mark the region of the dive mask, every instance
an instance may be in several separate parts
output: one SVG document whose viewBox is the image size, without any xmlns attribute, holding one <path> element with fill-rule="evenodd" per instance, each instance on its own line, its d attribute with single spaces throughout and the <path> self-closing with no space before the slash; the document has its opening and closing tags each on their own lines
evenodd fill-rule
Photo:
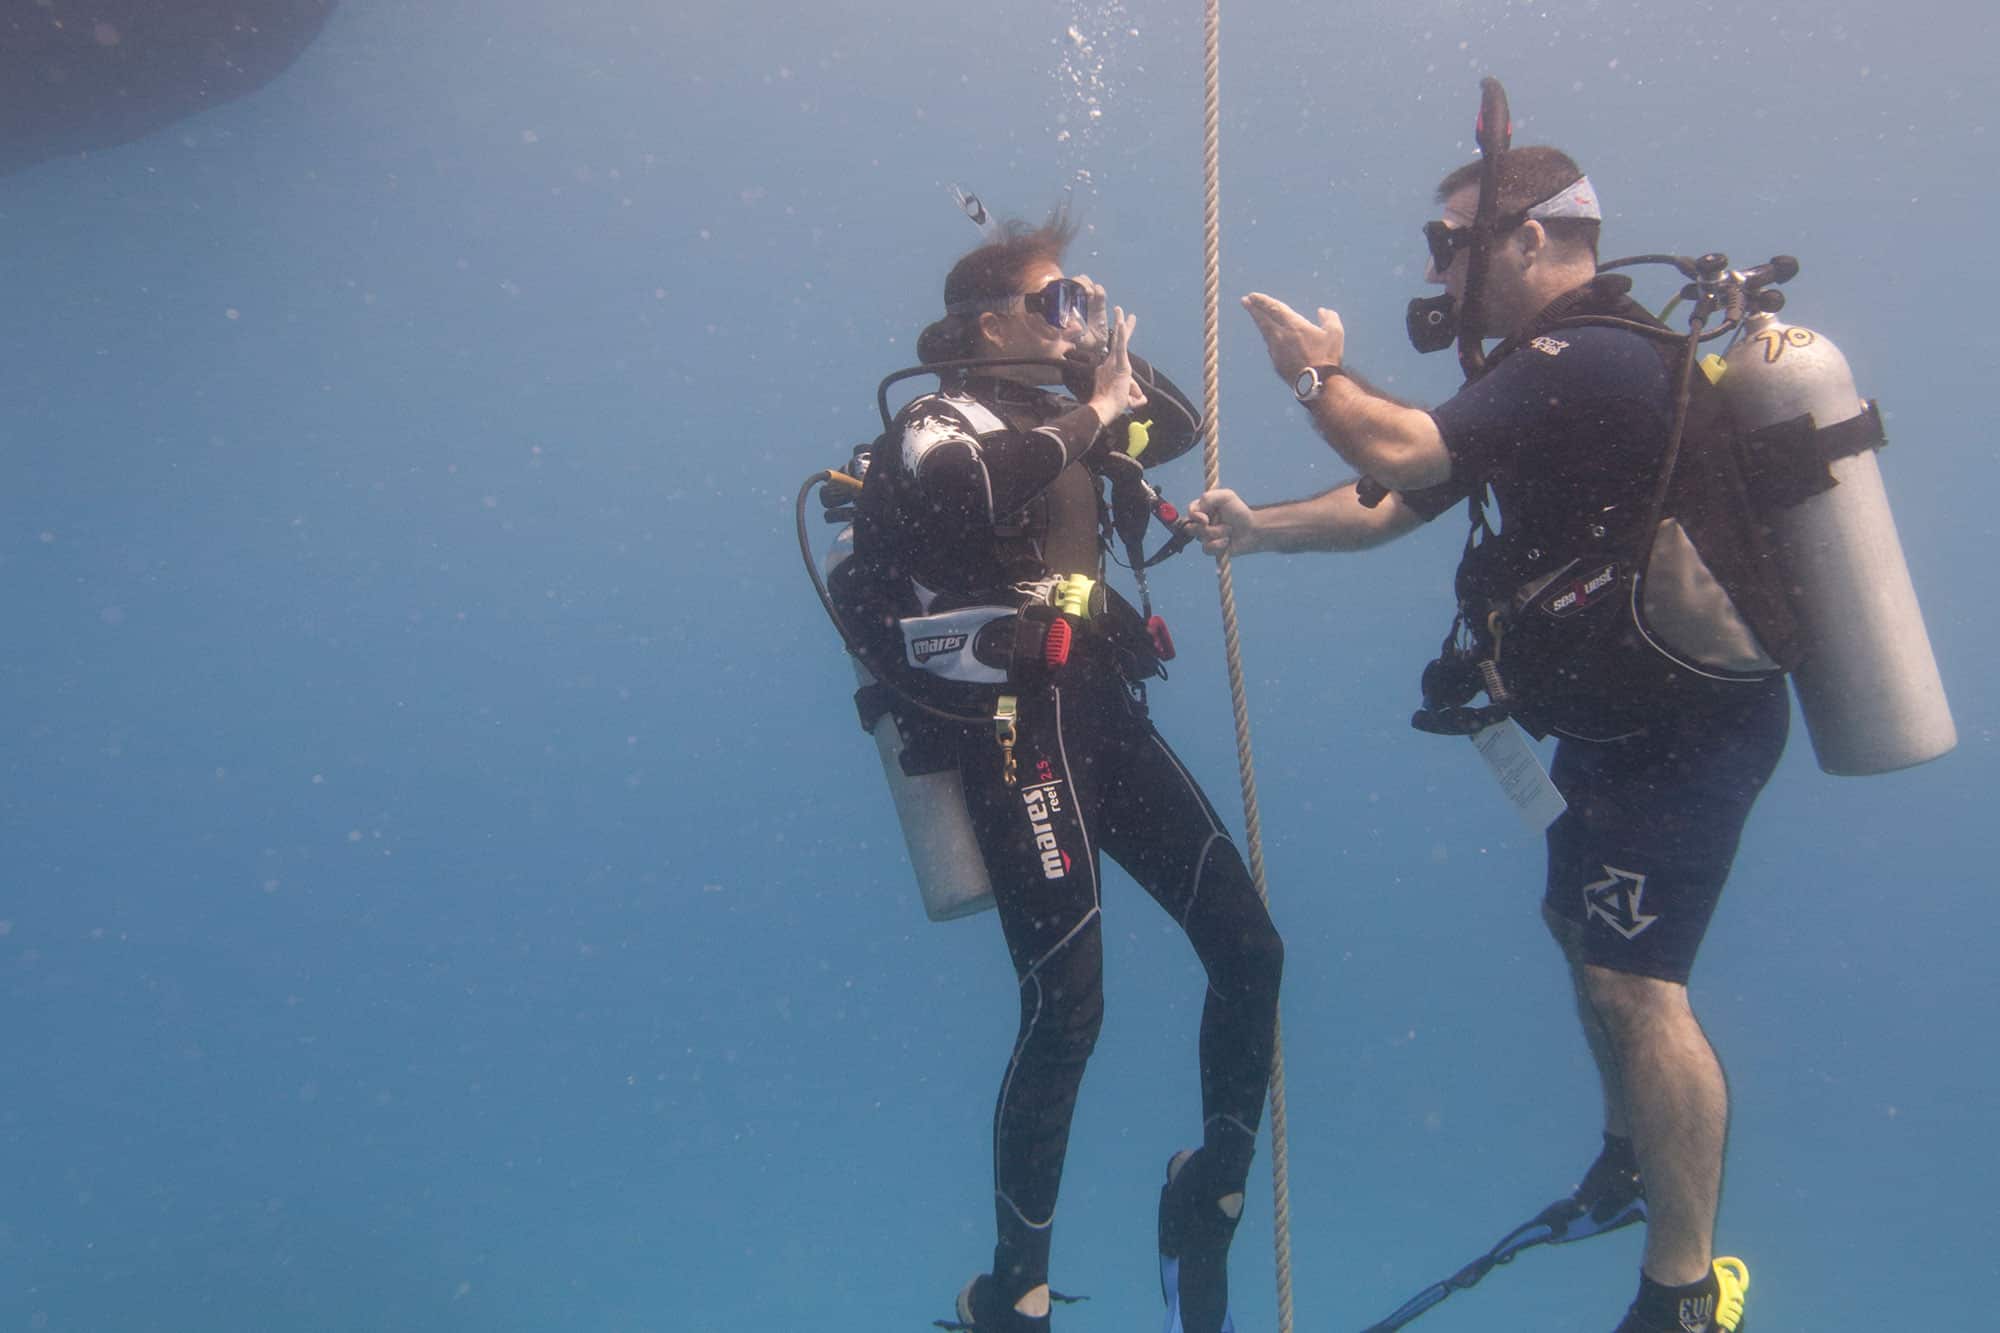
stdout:
<svg viewBox="0 0 2000 1333">
<path fill-rule="evenodd" d="M 1038 315 L 1053 329 L 1060 330 L 1074 326 L 1088 327 L 1089 301 L 1087 289 L 1075 279 L 1061 278 L 1051 281 L 1039 290 L 1019 294 L 947 303 L 946 314 L 966 316 L 985 311 L 1006 309 L 1018 298 L 1029 313 Z"/>
<path fill-rule="evenodd" d="M 1069 326 L 1073 322 L 1078 325 L 1087 325 L 1088 293 L 1081 283 L 1072 279 L 1060 278 L 1051 281 L 1038 291 L 1026 293 L 1022 298 L 1026 309 L 1031 313 L 1040 314 L 1050 327 L 1059 330 Z"/>
<path fill-rule="evenodd" d="M 1439 276 L 1448 272 L 1455 261 L 1457 251 L 1462 248 L 1470 248 L 1475 231 L 1469 226 L 1455 227 L 1446 221 L 1434 219 L 1424 222 L 1423 231 L 1433 268 Z"/>
<path fill-rule="evenodd" d="M 1498 218 L 1491 225 L 1495 237 L 1509 233 L 1530 220 L 1580 219 L 1597 221 L 1603 217 L 1596 190 L 1587 176 L 1582 176 L 1547 198 L 1520 212 Z M 1406 325 L 1410 342 L 1420 354 L 1440 351 L 1452 346 L 1458 337 L 1460 313 L 1454 298 L 1449 293 L 1411 300 L 1407 308 Z M 1437 276 L 1450 271 L 1460 251 L 1474 245 L 1475 227 L 1454 225 L 1440 219 L 1425 222 L 1423 230 L 1431 265 Z"/>
</svg>

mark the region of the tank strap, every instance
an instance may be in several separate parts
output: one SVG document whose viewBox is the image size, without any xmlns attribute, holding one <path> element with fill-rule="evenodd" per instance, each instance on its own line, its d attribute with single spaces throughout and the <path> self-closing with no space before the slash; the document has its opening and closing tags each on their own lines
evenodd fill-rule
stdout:
<svg viewBox="0 0 2000 1333">
<path fill-rule="evenodd" d="M 862 731 L 872 734 L 876 725 L 884 715 L 891 711 L 897 696 L 891 688 L 878 680 L 859 687 L 853 697 Z"/>
<path fill-rule="evenodd" d="M 1744 437 L 1746 480 L 1760 509 L 1788 509 L 1835 486 L 1829 468 L 1833 462 L 1887 445 L 1878 402 L 1870 399 L 1856 416 L 1826 427 L 1818 427 L 1809 413 L 1770 425 Z"/>
</svg>

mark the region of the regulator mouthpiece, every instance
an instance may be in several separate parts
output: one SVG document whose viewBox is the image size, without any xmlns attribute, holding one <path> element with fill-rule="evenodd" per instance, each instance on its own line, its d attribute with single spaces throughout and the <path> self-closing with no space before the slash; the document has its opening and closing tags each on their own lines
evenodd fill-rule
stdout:
<svg viewBox="0 0 2000 1333">
<path fill-rule="evenodd" d="M 1433 297 L 1411 299 L 1406 312 L 1406 328 L 1411 345 L 1420 353 L 1431 353 L 1449 349 L 1458 337 L 1459 318 L 1454 297 L 1446 293 Z"/>
</svg>

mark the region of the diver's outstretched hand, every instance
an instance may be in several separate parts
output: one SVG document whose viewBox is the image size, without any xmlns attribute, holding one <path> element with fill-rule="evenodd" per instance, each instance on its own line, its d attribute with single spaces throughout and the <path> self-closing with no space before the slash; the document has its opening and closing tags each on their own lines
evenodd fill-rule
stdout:
<svg viewBox="0 0 2000 1333">
<path fill-rule="evenodd" d="M 1207 491 L 1189 505 L 1188 529 L 1201 544 L 1204 552 L 1213 555 L 1247 555 L 1259 549 L 1255 511 L 1235 492 L 1226 488 Z"/>
<path fill-rule="evenodd" d="M 1134 378 L 1129 347 L 1131 337 L 1136 327 L 1136 315 L 1128 315 L 1119 307 L 1112 307 L 1109 323 L 1109 337 L 1105 359 L 1095 368 L 1093 390 L 1089 405 L 1096 411 L 1101 422 L 1106 425 L 1124 413 L 1144 406 L 1147 400 L 1145 393 Z"/>
<path fill-rule="evenodd" d="M 1337 313 L 1324 307 L 1317 308 L 1317 324 L 1275 297 L 1254 292 L 1242 298 L 1242 303 L 1263 335 L 1274 370 L 1289 387 L 1307 366 L 1342 364 L 1344 351 L 1344 327 Z"/>
</svg>

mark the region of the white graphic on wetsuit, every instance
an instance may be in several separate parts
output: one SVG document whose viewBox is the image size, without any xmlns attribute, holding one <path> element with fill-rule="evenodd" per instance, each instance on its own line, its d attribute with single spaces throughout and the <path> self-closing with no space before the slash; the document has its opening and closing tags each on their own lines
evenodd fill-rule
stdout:
<svg viewBox="0 0 2000 1333">
<path fill-rule="evenodd" d="M 1071 858 L 1059 845 L 1051 825 L 1051 818 L 1063 809 L 1059 780 L 1049 780 L 1021 790 L 1022 797 L 1045 880 L 1058 880 L 1067 876 Z"/>
<path fill-rule="evenodd" d="M 1633 939 L 1658 919 L 1657 914 L 1649 915 L 1640 910 L 1647 876 L 1619 869 L 1607 865 L 1603 866 L 1608 878 L 1583 886 L 1582 892 L 1586 908 L 1586 918 L 1597 917 L 1628 940 Z"/>
<path fill-rule="evenodd" d="M 1710 1328 L 1710 1320 L 1715 1304 L 1715 1295 L 1706 1294 L 1699 1297 L 1681 1299 L 1678 1308 L 1678 1320 L 1685 1333 L 1706 1333 Z"/>
<path fill-rule="evenodd" d="M 1534 338 L 1529 345 L 1534 349 L 1552 357 L 1557 356 L 1570 345 L 1567 341 L 1547 336 Z"/>
</svg>

